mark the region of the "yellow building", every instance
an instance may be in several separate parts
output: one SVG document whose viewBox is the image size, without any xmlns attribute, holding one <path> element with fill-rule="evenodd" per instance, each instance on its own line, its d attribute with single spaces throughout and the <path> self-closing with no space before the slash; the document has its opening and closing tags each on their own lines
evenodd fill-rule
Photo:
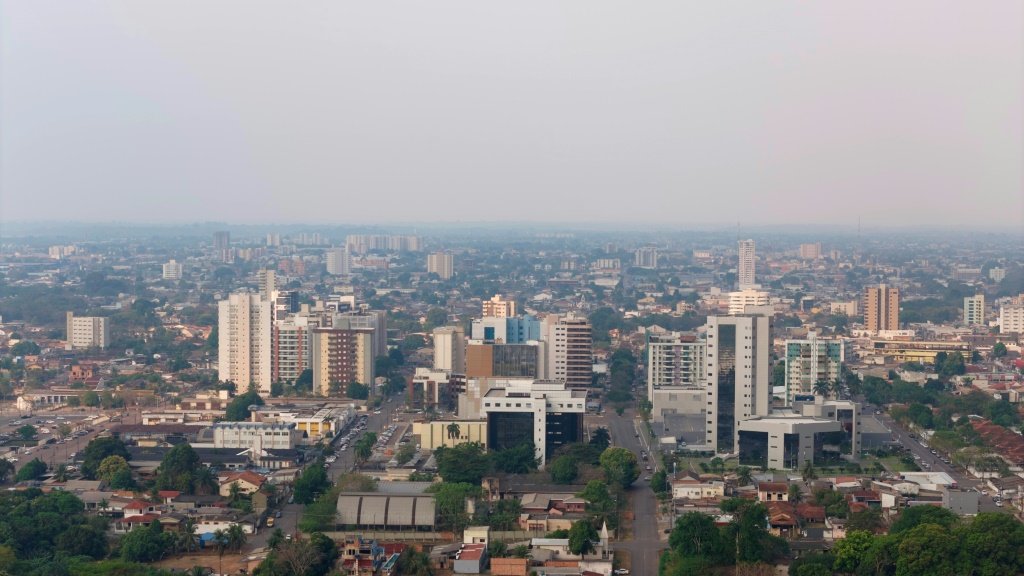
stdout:
<svg viewBox="0 0 1024 576">
<path fill-rule="evenodd" d="M 413 434 L 420 436 L 420 447 L 425 450 L 433 450 L 441 446 L 449 447 L 468 442 L 478 442 L 486 447 L 487 425 L 486 420 L 460 421 L 452 421 L 413 422 Z"/>
</svg>

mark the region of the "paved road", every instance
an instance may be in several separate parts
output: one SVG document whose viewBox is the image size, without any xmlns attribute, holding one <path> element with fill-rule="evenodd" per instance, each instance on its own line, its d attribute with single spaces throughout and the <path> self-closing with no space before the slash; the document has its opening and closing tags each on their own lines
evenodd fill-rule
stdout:
<svg viewBox="0 0 1024 576">
<path fill-rule="evenodd" d="M 84 419 L 88 416 L 105 413 L 100 411 L 84 411 L 80 409 L 66 409 L 55 411 L 46 410 L 33 412 L 31 418 L 21 419 L 22 414 L 8 404 L 0 412 L 0 432 L 16 436 L 18 427 L 28 424 L 39 430 L 43 428 L 50 430 L 48 434 L 39 433 L 36 438 L 41 444 L 29 448 L 27 453 L 23 451 L 15 457 L 19 460 L 14 463 L 16 470 L 20 470 L 24 465 L 37 457 L 53 469 L 63 463 L 70 463 L 71 455 L 82 451 L 92 439 L 104 431 L 108 425 L 94 426 Z M 65 422 L 74 429 L 78 427 L 94 428 L 93 432 L 78 438 L 68 438 L 64 443 L 44 444 L 47 439 L 56 437 L 57 426 Z M 117 411 L 110 411 L 105 414 L 113 414 Z M 57 420 L 58 416 L 64 419 Z"/>
</svg>

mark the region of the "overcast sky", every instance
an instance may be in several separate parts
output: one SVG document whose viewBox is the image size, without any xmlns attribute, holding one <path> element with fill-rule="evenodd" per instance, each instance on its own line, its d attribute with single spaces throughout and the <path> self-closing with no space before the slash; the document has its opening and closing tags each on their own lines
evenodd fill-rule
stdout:
<svg viewBox="0 0 1024 576">
<path fill-rule="evenodd" d="M 0 0 L 0 220 L 303 222 L 474 221 L 604 222 L 798 224 L 930 225 L 1024 227 L 1024 1 L 911 0 L 799 2 L 749 1 L 341 2 Z"/>
</svg>

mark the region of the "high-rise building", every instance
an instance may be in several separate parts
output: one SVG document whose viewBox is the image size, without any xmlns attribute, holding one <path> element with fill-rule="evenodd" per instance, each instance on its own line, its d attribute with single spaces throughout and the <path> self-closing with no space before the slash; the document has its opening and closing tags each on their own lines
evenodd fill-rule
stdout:
<svg viewBox="0 0 1024 576">
<path fill-rule="evenodd" d="M 583 441 L 583 421 L 586 410 L 587 391 L 573 389 L 563 382 L 526 379 L 508 379 L 490 388 L 480 400 L 479 412 L 485 416 L 487 421 L 487 450 L 498 451 L 526 444 L 532 445 L 542 468 L 555 451 L 562 446 Z"/>
<path fill-rule="evenodd" d="M 748 288 L 743 290 L 731 292 L 729 295 L 729 315 L 736 315 L 744 314 L 749 312 L 748 307 L 760 307 L 769 305 L 769 296 L 768 292 Z"/>
<path fill-rule="evenodd" d="M 344 248 L 335 248 L 327 251 L 325 259 L 326 269 L 329 274 L 336 275 L 347 275 L 351 273 L 351 257 L 348 246 Z"/>
<path fill-rule="evenodd" d="M 238 392 L 244 392 L 252 388 L 262 395 L 269 395 L 272 378 L 272 322 L 271 301 L 262 299 L 258 294 L 239 292 L 218 303 L 219 339 L 218 378 L 222 381 L 230 381 L 234 383 Z"/>
<path fill-rule="evenodd" d="M 110 330 L 109 319 L 105 317 L 76 317 L 70 310 L 66 315 L 66 350 L 97 348 L 106 349 L 110 343 Z"/>
<path fill-rule="evenodd" d="M 963 317 L 963 321 L 965 325 L 983 325 L 985 320 L 985 298 L 982 293 L 964 298 Z"/>
<path fill-rule="evenodd" d="M 1024 304 L 1009 304 L 1000 307 L 1000 333 L 1005 334 L 1011 333 L 1024 334 Z"/>
<path fill-rule="evenodd" d="M 270 300 L 274 292 L 277 292 L 277 284 L 276 271 L 272 269 L 260 269 L 257 273 L 258 287 L 260 296 L 265 300 Z"/>
<path fill-rule="evenodd" d="M 449 280 L 453 275 L 453 254 L 445 252 L 436 252 L 428 255 L 427 262 L 427 272 L 436 274 L 443 280 Z"/>
<path fill-rule="evenodd" d="M 665 413 L 699 413 L 704 408 L 705 386 L 705 342 L 697 339 L 694 335 L 675 332 L 665 332 L 659 333 L 647 330 L 647 378 L 648 398 L 652 404 L 652 414 L 656 420 L 661 421 Z"/>
<path fill-rule="evenodd" d="M 876 287 L 869 287 L 865 289 L 864 304 L 864 323 L 867 330 L 873 332 L 899 330 L 899 289 L 887 287 L 883 284 Z"/>
<path fill-rule="evenodd" d="M 421 250 L 421 241 L 419 236 L 383 235 L 347 235 L 346 240 L 346 245 L 352 253 L 363 254 L 372 251 L 411 251 L 416 252 Z"/>
<path fill-rule="evenodd" d="M 373 331 L 369 329 L 323 328 L 314 328 L 312 334 L 311 367 L 313 371 L 313 390 L 323 396 L 345 397 L 350 382 L 372 386 L 374 377 Z"/>
<path fill-rule="evenodd" d="M 371 360 L 388 354 L 387 341 L 387 330 L 386 313 L 382 311 L 370 310 L 363 311 L 352 311 L 328 315 L 325 319 L 324 326 L 341 329 L 369 331 L 371 339 L 370 344 Z"/>
<path fill-rule="evenodd" d="M 486 317 L 501 318 L 506 318 L 516 316 L 516 305 L 514 300 L 505 300 L 501 294 L 493 296 L 490 300 L 482 302 L 482 316 Z"/>
<path fill-rule="evenodd" d="M 750 315 L 746 316 L 711 316 L 707 318 L 705 355 L 707 412 L 706 417 L 706 443 L 710 450 L 716 452 L 732 453 L 737 452 L 739 423 L 750 418 L 768 414 L 771 391 L 771 374 L 769 363 L 771 339 L 769 317 Z"/>
<path fill-rule="evenodd" d="M 845 359 L 844 344 L 841 340 L 819 338 L 815 332 L 809 332 L 806 339 L 793 339 L 785 341 L 785 404 L 790 405 L 796 395 L 810 395 L 815 393 L 815 384 L 819 382 L 833 383 L 842 377 L 842 364 Z"/>
<path fill-rule="evenodd" d="M 229 262 L 233 260 L 231 248 L 230 233 L 229 231 L 218 231 L 213 233 L 213 245 L 215 257 L 221 261 L 225 262 Z"/>
<path fill-rule="evenodd" d="M 592 385 L 593 363 L 592 328 L 588 320 L 584 317 L 572 313 L 566 316 L 550 315 L 542 321 L 542 335 L 547 347 L 546 377 L 553 380 L 564 380 L 569 388 L 585 388 Z"/>
<path fill-rule="evenodd" d="M 273 382 L 287 382 L 294 383 L 305 370 L 311 368 L 312 327 L 309 317 L 296 315 L 274 321 L 272 335 L 272 355 L 271 378 Z"/>
<path fill-rule="evenodd" d="M 635 251 L 634 256 L 634 266 L 639 268 L 650 269 L 656 269 L 658 266 L 658 249 L 654 246 L 643 246 Z"/>
<path fill-rule="evenodd" d="M 162 279 L 174 281 L 181 280 L 183 273 L 183 265 L 172 258 L 170 261 L 162 265 Z"/>
<path fill-rule="evenodd" d="M 755 241 L 751 239 L 746 240 L 742 240 L 738 242 L 738 262 L 737 271 L 738 287 L 740 291 L 750 288 L 756 288 L 756 264 Z"/>
<path fill-rule="evenodd" d="M 487 378 L 494 377 L 517 378 L 538 378 L 542 376 L 543 355 L 545 343 L 536 341 L 520 344 L 482 343 L 478 341 L 473 341 L 467 346 L 466 359 L 466 378 Z"/>
<path fill-rule="evenodd" d="M 821 242 L 817 243 L 809 243 L 801 244 L 799 248 L 800 259 L 813 260 L 820 259 L 822 255 L 821 246 Z"/>
<path fill-rule="evenodd" d="M 1002 282 L 1006 275 L 1006 269 L 999 267 L 994 267 L 989 270 L 989 278 L 992 282 L 997 283 Z"/>
<path fill-rule="evenodd" d="M 434 369 L 447 371 L 464 375 L 466 367 L 466 344 L 465 333 L 463 327 L 446 326 L 433 329 L 434 359 Z"/>
<path fill-rule="evenodd" d="M 271 293 L 270 300 L 272 304 L 272 319 L 275 321 L 285 319 L 290 315 L 299 311 L 300 307 L 298 291 L 292 290 L 279 290 Z"/>
<path fill-rule="evenodd" d="M 534 317 L 530 315 L 522 315 L 504 318 L 496 317 L 486 317 L 472 321 L 471 328 L 471 339 L 488 343 L 505 343 L 514 344 L 541 339 L 541 323 Z"/>
</svg>

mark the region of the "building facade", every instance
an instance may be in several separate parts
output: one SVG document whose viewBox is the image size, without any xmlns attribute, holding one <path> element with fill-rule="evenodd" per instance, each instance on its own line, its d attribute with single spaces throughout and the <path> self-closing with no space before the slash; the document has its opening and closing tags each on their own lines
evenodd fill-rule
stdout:
<svg viewBox="0 0 1024 576">
<path fill-rule="evenodd" d="M 434 356 L 434 361 L 433 365 L 435 370 L 444 370 L 461 374 L 465 374 L 466 366 L 466 342 L 465 333 L 462 327 L 447 326 L 435 328 L 433 332 Z"/>
<path fill-rule="evenodd" d="M 756 307 L 767 306 L 769 303 L 769 296 L 768 292 L 748 288 L 743 290 L 731 292 L 729 295 L 729 306 L 728 313 L 731 315 L 739 315 L 748 313 L 748 307 Z"/>
<path fill-rule="evenodd" d="M 544 372 L 549 380 L 564 380 L 569 388 L 584 388 L 592 386 L 593 370 L 593 354 L 592 327 L 585 317 L 573 314 L 563 316 L 550 315 L 542 323 L 542 331 L 547 349 L 547 365 Z"/>
<path fill-rule="evenodd" d="M 1024 304 L 1013 304 L 1009 305 L 1004 305 L 1000 307 L 1000 332 L 1005 334 L 1010 333 L 1024 334 Z"/>
<path fill-rule="evenodd" d="M 271 303 L 261 298 L 258 294 L 244 293 L 235 293 L 218 303 L 219 354 L 218 359 L 218 379 L 234 382 L 238 391 L 243 392 L 251 387 L 262 395 L 269 395 L 272 378 L 272 324 Z"/>
<path fill-rule="evenodd" d="M 810 332 L 806 339 L 794 339 L 785 341 L 785 404 L 789 405 L 796 395 L 814 394 L 815 384 L 819 382 L 834 382 L 842 377 L 842 366 L 845 359 L 845 346 L 841 340 L 819 338 L 815 332 Z"/>
<path fill-rule="evenodd" d="M 521 379 L 510 379 L 501 383 L 501 387 L 493 387 L 482 397 L 480 410 L 487 420 L 487 445 L 489 450 L 501 450 L 516 447 L 523 443 L 532 443 L 537 457 L 543 466 L 547 459 L 561 446 L 583 440 L 583 418 L 586 411 L 586 391 L 572 389 L 560 381 Z"/>
<path fill-rule="evenodd" d="M 427 261 L 427 270 L 428 274 L 432 273 L 437 275 L 443 280 L 447 280 L 451 279 L 454 273 L 453 266 L 453 254 L 446 252 L 437 252 L 428 254 Z"/>
<path fill-rule="evenodd" d="M 738 434 L 740 422 L 769 412 L 771 373 L 769 366 L 770 346 L 770 321 L 766 316 L 711 316 L 707 318 L 705 359 L 706 379 L 706 444 L 712 451 L 730 453 L 738 451 Z"/>
<path fill-rule="evenodd" d="M 743 290 L 757 287 L 756 280 L 756 263 L 755 242 L 751 239 L 738 241 L 738 248 L 737 282 L 739 290 Z"/>
<path fill-rule="evenodd" d="M 305 370 L 311 368 L 312 334 L 308 316 L 291 316 L 283 320 L 275 320 L 272 330 L 272 357 L 271 376 L 272 382 L 289 382 L 294 383 Z"/>
<path fill-rule="evenodd" d="M 501 294 L 493 296 L 490 300 L 482 302 L 482 316 L 496 318 L 508 318 L 516 315 L 516 305 L 514 300 L 505 300 Z"/>
<path fill-rule="evenodd" d="M 162 278 L 165 280 L 169 280 L 174 281 L 181 280 L 183 273 L 183 265 L 172 258 L 171 260 L 162 266 Z"/>
<path fill-rule="evenodd" d="M 983 325 L 985 321 L 985 298 L 982 293 L 964 298 L 963 315 L 963 320 L 964 324 L 969 326 L 974 325 Z"/>
<path fill-rule="evenodd" d="M 348 247 L 328 250 L 325 255 L 325 260 L 326 270 L 328 274 L 337 275 L 347 275 L 351 273 L 351 257 Z"/>
<path fill-rule="evenodd" d="M 698 413 L 704 408 L 705 388 L 705 342 L 697 339 L 694 335 L 676 332 L 654 333 L 647 331 L 647 378 L 648 398 L 652 404 L 652 414 L 656 420 L 662 420 L 665 413 Z"/>
<path fill-rule="evenodd" d="M 300 443 L 303 433 L 295 428 L 294 424 L 262 422 L 220 422 L 213 425 L 214 448 L 266 450 L 290 450 Z"/>
<path fill-rule="evenodd" d="M 634 254 L 634 266 L 638 268 L 651 269 L 656 269 L 658 266 L 658 251 L 656 247 L 652 246 L 645 246 L 636 250 Z"/>
<path fill-rule="evenodd" d="M 899 330 L 899 289 L 887 287 L 883 284 L 877 287 L 869 287 L 865 289 L 864 304 L 864 323 L 867 330 L 873 332 L 895 330 Z"/>
<path fill-rule="evenodd" d="M 373 335 L 371 330 L 332 328 L 314 328 L 312 332 L 311 365 L 313 372 L 313 390 L 323 396 L 344 397 L 348 383 L 359 383 L 372 387 L 374 374 Z"/>
<path fill-rule="evenodd" d="M 66 350 L 97 348 L 106 349 L 110 343 L 110 328 L 109 319 L 105 317 L 76 317 L 73 312 L 68 311 L 66 317 Z"/>
</svg>

